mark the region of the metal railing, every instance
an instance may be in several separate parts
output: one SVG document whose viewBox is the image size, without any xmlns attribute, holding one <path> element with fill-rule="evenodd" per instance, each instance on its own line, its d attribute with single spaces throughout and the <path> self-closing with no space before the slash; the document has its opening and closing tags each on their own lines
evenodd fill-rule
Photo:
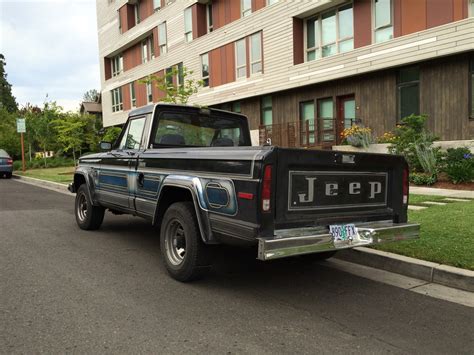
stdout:
<svg viewBox="0 0 474 355">
<path fill-rule="evenodd" d="M 324 148 L 329 148 L 338 142 L 337 136 L 336 119 L 332 118 L 319 118 L 317 119 L 283 123 L 279 124 L 263 125 L 259 126 L 259 138 L 260 144 L 264 144 L 270 138 L 273 145 L 285 147 Z"/>
</svg>

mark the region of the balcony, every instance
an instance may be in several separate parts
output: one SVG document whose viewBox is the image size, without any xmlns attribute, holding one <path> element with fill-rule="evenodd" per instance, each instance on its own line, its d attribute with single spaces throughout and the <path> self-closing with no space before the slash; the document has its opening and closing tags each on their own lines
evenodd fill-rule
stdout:
<svg viewBox="0 0 474 355">
<path fill-rule="evenodd" d="M 272 145 L 291 148 L 326 149 L 331 149 L 333 145 L 341 144 L 341 134 L 344 129 L 344 122 L 340 122 L 334 118 L 318 118 L 316 119 L 268 125 L 261 125 L 259 128 L 259 141 L 260 145 L 264 144 L 270 140 Z M 359 119 L 353 119 L 345 123 L 352 125 L 361 123 Z"/>
</svg>

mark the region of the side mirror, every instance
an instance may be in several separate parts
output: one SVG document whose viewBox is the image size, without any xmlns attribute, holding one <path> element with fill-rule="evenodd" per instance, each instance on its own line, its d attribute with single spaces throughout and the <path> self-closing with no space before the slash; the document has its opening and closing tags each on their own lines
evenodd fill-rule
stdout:
<svg viewBox="0 0 474 355">
<path fill-rule="evenodd" d="M 100 149 L 103 151 L 110 151 L 112 148 L 112 144 L 109 142 L 100 142 Z"/>
</svg>

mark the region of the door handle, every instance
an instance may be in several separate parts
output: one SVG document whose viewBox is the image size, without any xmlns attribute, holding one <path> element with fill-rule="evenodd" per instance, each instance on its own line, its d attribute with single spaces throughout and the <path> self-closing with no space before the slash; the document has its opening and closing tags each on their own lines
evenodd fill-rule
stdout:
<svg viewBox="0 0 474 355">
<path fill-rule="evenodd" d="M 141 189 L 144 185 L 144 180 L 145 178 L 143 173 L 139 173 L 137 179 L 139 187 L 141 187 Z"/>
</svg>

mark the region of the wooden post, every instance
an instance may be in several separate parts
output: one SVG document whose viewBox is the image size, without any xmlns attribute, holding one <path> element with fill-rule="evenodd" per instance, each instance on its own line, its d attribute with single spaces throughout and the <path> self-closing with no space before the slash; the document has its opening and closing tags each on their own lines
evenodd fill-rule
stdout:
<svg viewBox="0 0 474 355">
<path fill-rule="evenodd" d="M 21 142 L 22 158 L 22 169 L 24 173 L 25 171 L 25 163 L 24 146 L 24 136 L 22 132 L 21 134 Z"/>
</svg>

